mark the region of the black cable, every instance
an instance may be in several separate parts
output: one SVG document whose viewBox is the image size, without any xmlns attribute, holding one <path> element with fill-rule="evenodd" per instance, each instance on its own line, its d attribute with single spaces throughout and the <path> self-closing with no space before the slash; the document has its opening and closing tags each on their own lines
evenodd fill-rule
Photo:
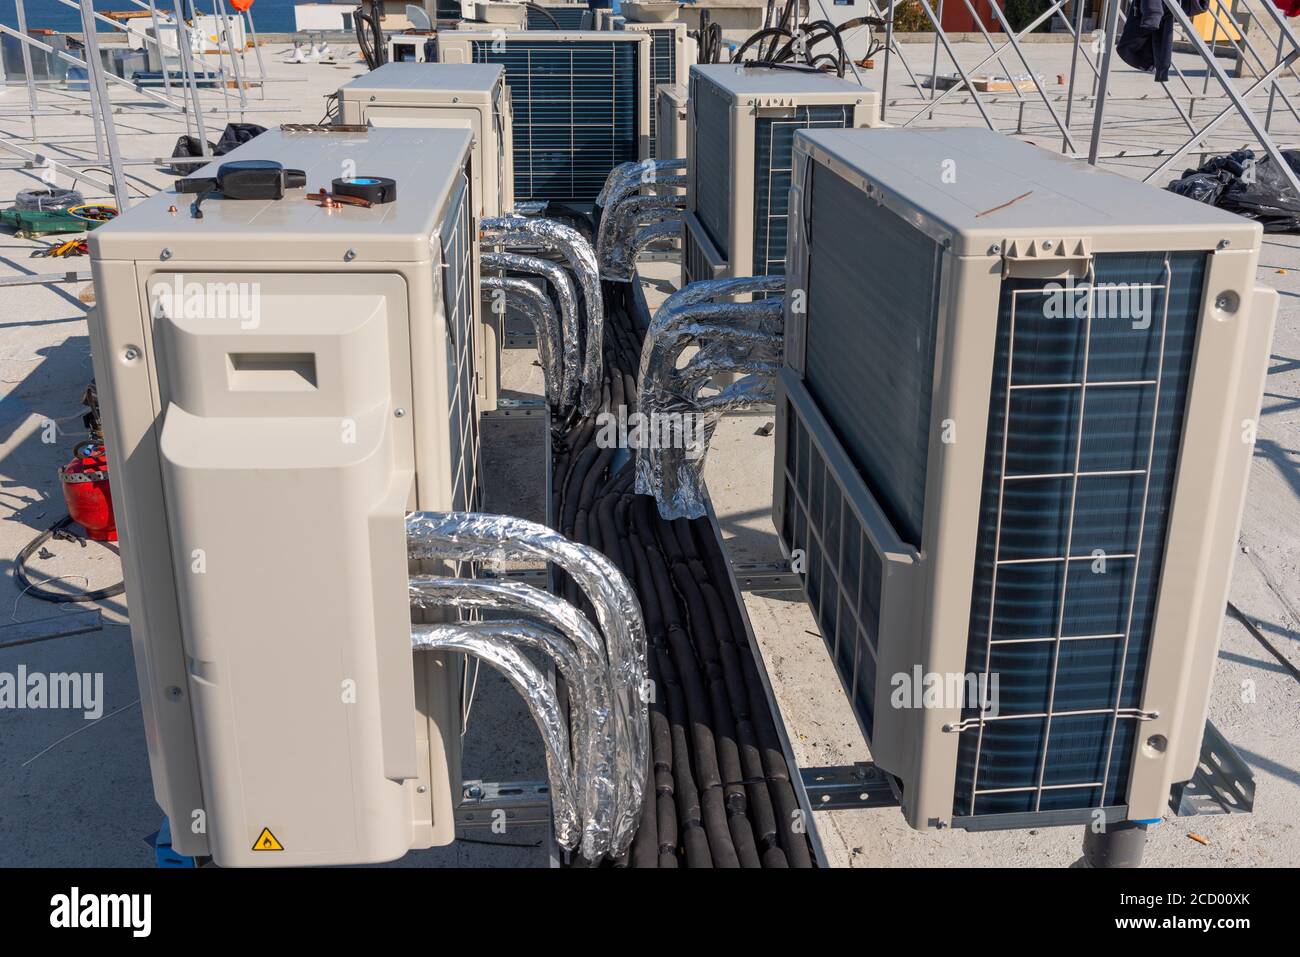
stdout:
<svg viewBox="0 0 1300 957">
<path fill-rule="evenodd" d="M 70 516 L 65 516 L 30 542 L 15 558 L 13 574 L 15 582 L 21 586 L 23 593 L 39 600 L 56 603 L 90 602 L 102 600 L 122 594 L 126 590 L 123 582 L 97 590 L 79 593 L 64 593 L 41 588 L 31 581 L 27 574 L 25 563 L 50 538 L 74 523 Z"/>
<path fill-rule="evenodd" d="M 528 11 L 535 12 L 543 16 L 550 21 L 555 30 L 561 30 L 561 26 L 558 21 L 548 10 L 536 3 L 528 2 L 524 4 Z"/>
<path fill-rule="evenodd" d="M 754 43 L 759 42 L 768 37 L 783 36 L 789 38 L 793 36 L 791 32 L 781 27 L 772 27 L 757 31 L 748 37 L 737 50 L 733 57 L 733 62 L 738 62 L 742 60 L 744 54 Z M 769 56 L 761 56 L 758 62 L 770 60 Z"/>
</svg>

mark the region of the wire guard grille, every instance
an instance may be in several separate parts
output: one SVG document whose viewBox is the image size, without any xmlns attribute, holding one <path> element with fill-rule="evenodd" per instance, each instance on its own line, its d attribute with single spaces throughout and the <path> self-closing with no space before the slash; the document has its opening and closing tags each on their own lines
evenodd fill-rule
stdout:
<svg viewBox="0 0 1300 957">
<path fill-rule="evenodd" d="M 447 380 L 453 490 L 452 509 L 458 511 L 476 511 L 479 507 L 479 443 L 472 296 L 472 221 L 470 215 L 470 191 L 467 176 L 461 173 L 440 237 L 443 259 L 441 298 L 444 304 L 447 328 L 449 365 Z"/>
<path fill-rule="evenodd" d="M 531 8 L 526 9 L 527 23 L 527 30 L 545 30 L 580 31 L 584 29 L 584 21 L 589 9 L 585 5 L 545 6 L 545 13 Z M 545 14 L 550 13 L 559 28 Z"/>
<path fill-rule="evenodd" d="M 825 466 L 825 450 L 820 448 L 794 404 L 786 402 L 787 435 L 782 539 L 789 550 L 801 549 L 807 560 L 804 588 L 825 643 L 868 741 L 872 740 L 883 568 L 877 553 L 868 540 L 861 521 L 850 505 L 838 477 Z"/>
<path fill-rule="evenodd" d="M 962 713 L 968 728 L 960 738 L 954 813 L 957 817 L 1122 806 L 1140 723 L 1132 713 L 1141 703 L 1200 308 L 1205 260 L 1203 253 L 1098 254 L 1093 275 L 1068 293 L 1078 307 L 1068 318 L 1048 309 L 1042 280 L 1009 280 L 1002 288 L 968 648 L 968 672 L 998 677 L 997 713 L 984 715 L 974 706 Z"/>
<path fill-rule="evenodd" d="M 498 44 L 493 41 L 473 41 L 473 62 L 502 64 L 511 91 L 514 117 L 515 200 L 541 200 L 588 203 L 594 201 L 613 167 L 638 158 L 638 45 L 613 41 L 555 41 L 510 39 Z"/>
<path fill-rule="evenodd" d="M 693 157 L 693 201 L 696 215 L 724 261 L 730 258 L 731 159 L 730 154 L 731 136 L 730 101 L 718 87 L 700 77 L 692 75 L 688 103 L 695 121 L 695 149 Z"/>
<path fill-rule="evenodd" d="M 659 85 L 671 85 L 676 83 L 676 27 L 667 29 L 655 29 L 648 31 L 652 37 L 651 54 L 651 99 L 657 103 Z M 657 108 L 650 113 L 650 156 L 655 158 L 659 157 L 657 127 L 658 123 Z"/>
<path fill-rule="evenodd" d="M 785 273 L 788 199 L 793 177 L 793 139 L 795 130 L 815 128 L 846 128 L 852 125 L 853 105 L 798 106 L 790 117 L 759 117 L 755 124 L 755 152 L 754 184 L 755 188 L 752 275 L 780 275 Z"/>
</svg>

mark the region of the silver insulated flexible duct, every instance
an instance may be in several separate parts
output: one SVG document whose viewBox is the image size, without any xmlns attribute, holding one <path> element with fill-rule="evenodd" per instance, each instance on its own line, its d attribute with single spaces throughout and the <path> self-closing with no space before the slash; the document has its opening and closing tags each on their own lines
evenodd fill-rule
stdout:
<svg viewBox="0 0 1300 957">
<path fill-rule="evenodd" d="M 556 338 L 558 348 L 556 355 L 561 367 L 563 379 L 560 385 L 560 408 L 562 413 L 567 413 L 576 403 L 581 374 L 579 314 L 577 294 L 568 271 L 558 263 L 540 257 L 514 253 L 489 251 L 481 254 L 480 262 L 483 267 L 530 273 L 544 277 L 556 291 L 559 303 L 561 323 Z"/>
<path fill-rule="evenodd" d="M 517 634 L 523 626 L 517 623 L 499 622 L 468 622 L 452 624 L 416 624 L 412 626 L 412 644 L 415 651 L 453 651 L 475 656 L 497 669 L 516 689 L 526 703 L 543 739 L 552 798 L 555 837 L 563 847 L 573 849 L 579 843 L 579 822 L 577 792 L 572 769 L 569 737 L 557 697 L 542 671 L 514 646 Z"/>
<path fill-rule="evenodd" d="M 624 785 L 631 772 L 631 753 L 626 740 L 628 694 L 614 694 L 603 640 L 586 618 L 563 598 L 523 583 L 488 579 L 463 579 L 417 576 L 409 580 L 411 605 L 422 609 L 445 606 L 500 611 L 528 616 L 552 635 L 543 651 L 552 656 L 571 687 L 581 691 L 572 701 L 569 716 L 582 828 L 582 855 L 590 861 L 598 860 L 612 849 L 613 818 L 617 802 L 630 800 Z"/>
<path fill-rule="evenodd" d="M 611 684 L 623 697 L 622 708 L 615 707 L 616 716 L 627 711 L 627 735 L 631 751 L 626 789 L 630 800 L 619 803 L 615 814 L 613 845 L 615 854 L 628 847 L 639 817 L 648 762 L 649 736 L 646 675 L 646 636 L 641 610 L 633 589 L 615 565 L 596 549 L 574 543 L 545 526 L 514 517 L 482 514 L 417 512 L 407 516 L 408 555 L 412 559 L 442 559 L 490 563 L 535 560 L 555 563 L 579 585 L 591 604 L 604 637 L 604 645 L 611 673 Z"/>
<path fill-rule="evenodd" d="M 525 279 L 510 277 L 482 276 L 479 283 L 482 289 L 501 293 L 507 305 L 512 304 L 530 319 L 535 331 L 539 358 L 543 369 L 546 399 L 552 410 L 561 411 L 562 381 L 559 320 L 553 303 L 543 290 Z M 495 309 L 497 300 L 494 294 L 491 298 Z"/>
<path fill-rule="evenodd" d="M 582 394 L 579 408 L 583 415 L 590 415 L 595 411 L 600 399 L 603 360 L 602 345 L 604 311 L 597 258 L 590 242 L 572 226 L 549 219 L 504 216 L 484 219 L 480 225 L 480 235 L 483 246 L 499 245 L 511 248 L 542 247 L 560 252 L 566 259 L 578 279 L 586 306 L 586 350 L 582 379 Z"/>
<path fill-rule="evenodd" d="M 783 276 L 716 280 L 692 284 L 667 299 L 657 312 L 647 332 L 638 373 L 638 410 L 651 441 L 638 441 L 636 450 L 635 491 L 654 496 L 661 516 L 667 519 L 701 517 L 706 511 L 703 484 L 703 469 L 709 442 L 721 414 L 770 401 L 772 371 L 782 356 L 783 301 L 775 298 L 743 303 L 710 301 L 723 297 L 783 291 Z M 701 398 L 699 393 L 712 377 L 725 372 L 745 372 L 749 375 L 713 396 Z M 682 371 L 676 367 L 682 351 L 693 342 L 701 345 L 700 351 Z"/>
<path fill-rule="evenodd" d="M 608 207 L 601 221 L 597 249 L 602 278 L 611 281 L 630 281 L 635 273 L 636 255 L 633 249 L 635 239 L 641 227 L 672 219 L 680 225 L 680 214 L 685 205 L 685 196 L 634 196 L 625 197 L 618 205 Z"/>
</svg>

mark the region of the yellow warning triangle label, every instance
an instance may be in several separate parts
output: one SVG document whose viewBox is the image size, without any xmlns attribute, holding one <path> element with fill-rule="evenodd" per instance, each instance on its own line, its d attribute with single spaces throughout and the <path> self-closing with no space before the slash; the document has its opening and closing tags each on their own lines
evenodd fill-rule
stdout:
<svg viewBox="0 0 1300 957">
<path fill-rule="evenodd" d="M 264 827 L 258 836 L 252 847 L 252 851 L 283 851 L 284 847 L 280 842 L 268 828 Z"/>
</svg>

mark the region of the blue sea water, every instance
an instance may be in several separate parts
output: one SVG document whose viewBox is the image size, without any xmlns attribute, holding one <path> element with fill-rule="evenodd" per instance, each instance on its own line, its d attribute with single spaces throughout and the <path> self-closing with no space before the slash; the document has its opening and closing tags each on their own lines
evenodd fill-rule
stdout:
<svg viewBox="0 0 1300 957">
<path fill-rule="evenodd" d="M 54 0 L 25 0 L 24 6 L 29 27 L 80 32 L 81 24 L 79 11 Z M 295 29 L 293 6 L 306 0 L 254 0 L 252 12 L 258 33 L 291 32 Z M 96 12 L 103 14 L 109 11 L 124 11 L 141 9 L 128 0 L 95 0 L 94 5 Z M 0 22 L 11 27 L 17 27 L 16 0 L 0 0 Z M 160 12 L 174 10 L 174 0 L 154 0 Z M 213 0 L 198 0 L 197 6 L 201 13 L 211 12 Z M 227 0 L 227 11 L 234 12 Z M 104 30 L 108 29 L 106 25 L 101 25 Z M 187 6 L 189 0 L 182 0 Z"/>
</svg>

